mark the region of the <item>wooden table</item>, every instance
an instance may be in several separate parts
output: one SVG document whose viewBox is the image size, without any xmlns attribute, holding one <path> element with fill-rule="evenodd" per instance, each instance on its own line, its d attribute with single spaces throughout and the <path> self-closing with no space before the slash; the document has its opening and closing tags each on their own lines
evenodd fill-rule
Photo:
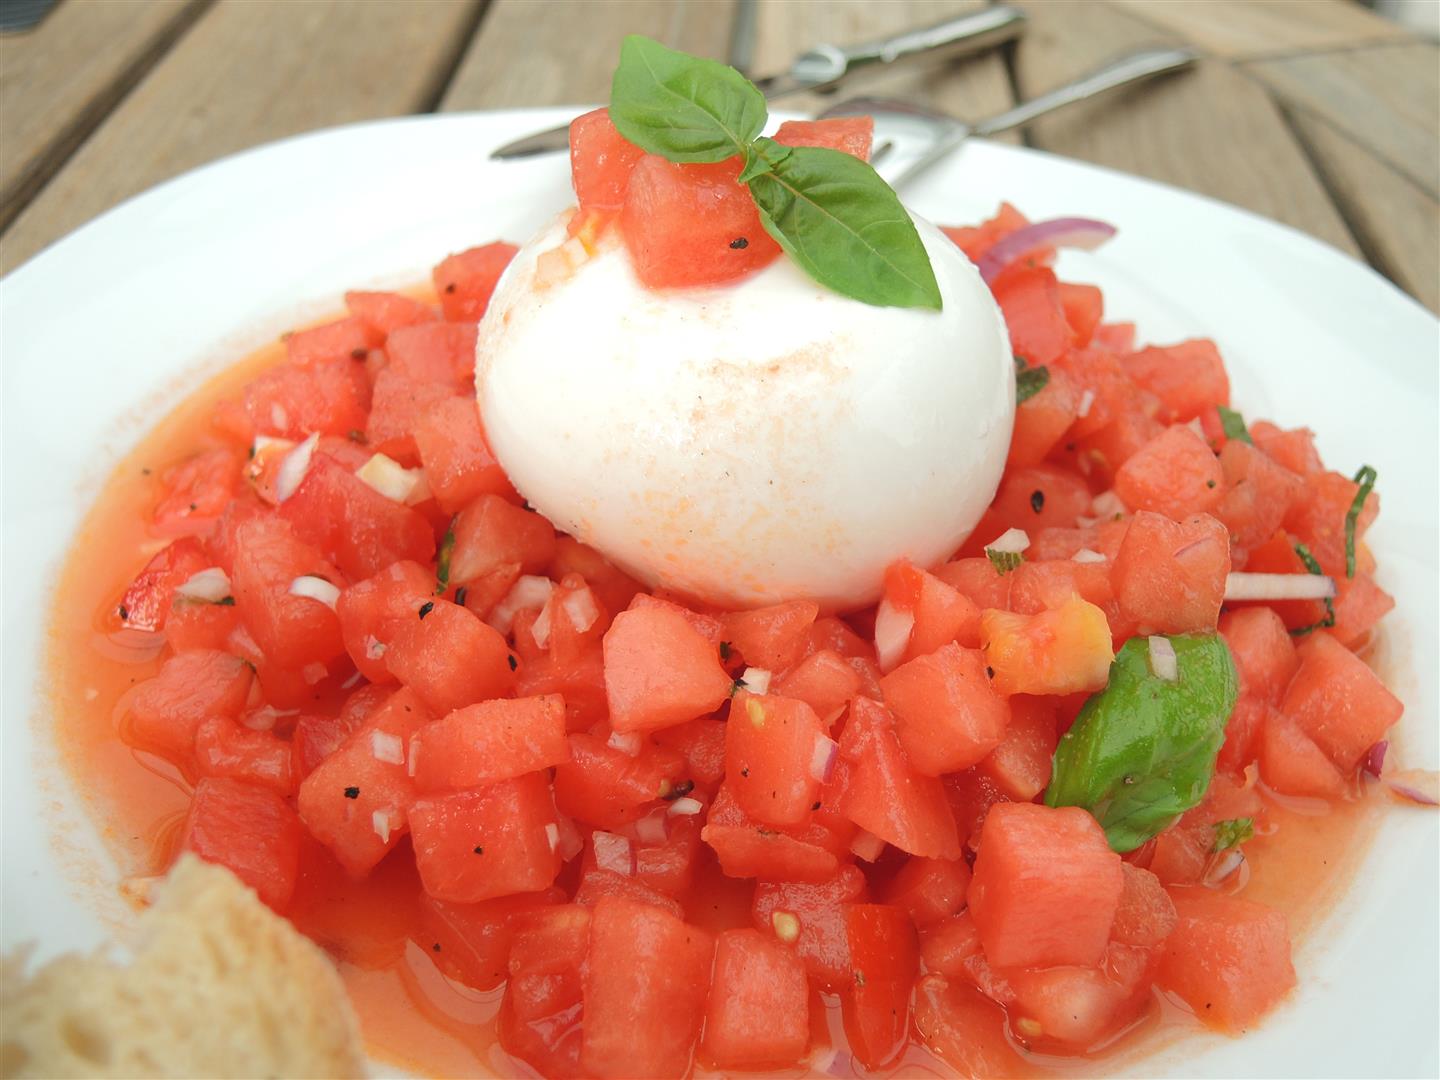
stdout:
<svg viewBox="0 0 1440 1080">
<path fill-rule="evenodd" d="M 36 31 L 0 39 L 0 271 L 8 271 L 101 211 L 175 174 L 247 147 L 320 127 L 382 116 L 603 100 L 621 35 L 642 31 L 683 49 L 727 57 L 738 15 L 753 19 L 753 71 L 781 69 L 796 52 L 816 42 L 860 40 L 976 7 L 981 0 L 203 0 L 64 0 Z M 941 70 L 892 76 L 874 90 L 922 97 L 971 118 L 991 114 L 1141 44 L 1189 42 L 1205 53 L 1198 71 L 1040 121 L 1016 137 L 1024 143 L 1189 188 L 1290 224 L 1366 261 L 1433 310 L 1440 305 L 1440 49 L 1348 0 L 1020 0 L 1032 23 L 1018 47 Z"/>
</svg>

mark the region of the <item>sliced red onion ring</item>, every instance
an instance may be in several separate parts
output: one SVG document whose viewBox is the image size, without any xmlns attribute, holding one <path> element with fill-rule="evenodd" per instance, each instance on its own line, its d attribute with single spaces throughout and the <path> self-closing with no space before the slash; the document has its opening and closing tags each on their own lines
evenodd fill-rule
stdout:
<svg viewBox="0 0 1440 1080">
<path fill-rule="evenodd" d="M 1036 250 L 1049 247 L 1095 250 L 1118 232 L 1114 226 L 1098 220 L 1070 217 L 1035 223 L 1011 233 L 992 246 L 979 260 L 978 268 L 985 282 L 990 285 L 1013 263 Z"/>
<path fill-rule="evenodd" d="M 1388 748 L 1388 740 L 1380 740 L 1371 746 L 1367 751 L 1362 761 L 1362 766 L 1365 772 L 1378 779 L 1381 777 L 1384 762 Z"/>
<path fill-rule="evenodd" d="M 1391 773 L 1382 778 L 1385 785 L 1397 796 L 1407 801 L 1426 806 L 1440 806 L 1440 774 L 1430 770 L 1411 769 Z"/>
<path fill-rule="evenodd" d="M 1232 572 L 1227 575 L 1224 599 L 1228 601 L 1317 600 L 1332 598 L 1336 595 L 1336 583 L 1328 576 L 1305 573 L 1262 573 Z"/>
<path fill-rule="evenodd" d="M 1173 682 L 1178 681 L 1178 659 L 1172 643 L 1165 636 L 1155 635 L 1148 637 L 1149 664 L 1153 673 L 1161 680 Z"/>
<path fill-rule="evenodd" d="M 816 740 L 810 764 L 810 775 L 819 783 L 827 783 L 831 778 L 839 752 L 838 744 L 833 740 L 821 734 Z"/>
<path fill-rule="evenodd" d="M 915 620 L 912 612 L 900 610 L 890 603 L 888 598 L 882 598 L 877 609 L 875 628 L 875 643 L 879 665 L 883 673 L 887 673 L 898 665 L 909 643 Z"/>
<path fill-rule="evenodd" d="M 593 834 L 592 838 L 597 866 L 630 877 L 634 871 L 634 857 L 630 841 L 623 836 L 611 833 L 598 831 Z"/>
</svg>

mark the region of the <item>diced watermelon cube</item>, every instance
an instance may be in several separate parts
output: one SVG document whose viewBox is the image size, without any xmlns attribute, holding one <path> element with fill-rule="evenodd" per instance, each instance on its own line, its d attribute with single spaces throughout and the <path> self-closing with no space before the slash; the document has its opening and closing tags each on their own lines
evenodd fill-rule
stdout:
<svg viewBox="0 0 1440 1080">
<path fill-rule="evenodd" d="M 370 349 L 379 347 L 385 336 L 366 320 L 352 316 L 311 328 L 291 333 L 284 339 L 289 360 L 296 365 L 307 366 L 323 362 L 342 360 L 364 361 Z"/>
<path fill-rule="evenodd" d="M 449 256 L 434 268 L 432 276 L 444 317 L 447 321 L 476 323 L 482 318 L 501 275 L 518 250 L 517 246 L 501 242 L 495 242 Z"/>
<path fill-rule="evenodd" d="M 901 908 L 909 915 L 915 926 L 922 929 L 958 912 L 964 907 L 971 877 L 969 866 L 964 860 L 944 860 L 912 858 L 907 860 L 898 873 L 882 891 L 881 897 L 885 903 Z"/>
<path fill-rule="evenodd" d="M 809 1042 L 809 992 L 804 964 L 794 953 L 754 929 L 730 929 L 717 936 L 711 987 L 706 1009 L 702 1054 L 720 1068 L 778 1067 L 795 1063 L 805 1052 Z"/>
<path fill-rule="evenodd" d="M 855 116 L 809 121 L 784 121 L 772 137 L 780 144 L 793 147 L 820 147 L 847 153 L 864 161 L 869 160 L 874 130 L 874 119 L 869 116 Z"/>
<path fill-rule="evenodd" d="M 751 916 L 756 928 L 794 949 L 810 978 L 824 989 L 838 990 L 852 981 L 851 956 L 845 923 L 844 906 L 869 899 L 865 876 L 853 865 L 844 865 L 833 871 L 829 878 L 811 883 L 797 882 L 757 883 L 752 903 Z"/>
<path fill-rule="evenodd" d="M 624 204 L 631 174 L 636 164 L 644 155 L 644 151 L 621 136 L 610 119 L 606 108 L 600 108 L 582 115 L 571 122 L 569 135 L 572 185 L 581 211 L 619 211 Z"/>
<path fill-rule="evenodd" d="M 678 901 L 654 889 L 631 874 L 623 874 L 611 869 L 589 866 L 583 872 L 574 899 L 576 903 L 593 907 L 606 897 L 621 897 L 637 902 L 652 905 L 683 920 L 684 910 Z"/>
<path fill-rule="evenodd" d="M 1208 407 L 1229 404 L 1229 384 L 1223 362 L 1213 341 L 1206 339 L 1194 339 L 1166 347 L 1152 346 L 1127 355 L 1122 360 L 1124 370 L 1138 385 L 1155 394 L 1165 403 L 1170 419 L 1183 423 L 1197 416 Z"/>
<path fill-rule="evenodd" d="M 317 548 L 299 538 L 288 521 L 277 517 L 258 517 L 241 523 L 235 533 L 236 549 L 231 577 L 236 603 L 244 625 L 268 661 L 284 668 L 298 669 L 310 663 L 324 663 L 345 652 L 337 615 L 323 602 L 289 592 L 294 581 L 301 576 L 315 576 L 343 586 L 344 579 Z"/>
<path fill-rule="evenodd" d="M 824 722 L 829 718 L 833 718 L 860 689 L 861 679 L 854 669 L 837 653 L 829 649 L 823 649 L 813 653 L 793 668 L 774 685 L 774 691 L 782 696 L 806 702 Z"/>
<path fill-rule="evenodd" d="M 1111 941 L 1125 945 L 1143 947 L 1151 947 L 1161 944 L 1175 928 L 1177 919 L 1174 903 L 1156 875 L 1150 871 L 1122 861 L 1123 886 L 1110 932 Z"/>
<path fill-rule="evenodd" d="M 437 318 L 436 312 L 428 305 L 400 293 L 377 291 L 347 291 L 344 298 L 347 309 L 357 318 L 382 337 L 402 327 L 433 321 Z"/>
<path fill-rule="evenodd" d="M 474 371 L 477 331 L 475 322 L 431 322 L 397 329 L 386 339 L 385 350 L 389 360 L 389 369 L 416 382 L 441 384 L 468 397 Z"/>
<path fill-rule="evenodd" d="M 582 1075 L 580 1065 L 582 1002 L 582 970 L 589 946 L 591 909 L 580 905 L 565 903 L 516 918 L 508 964 L 509 976 L 499 1016 L 498 1031 L 501 1047 L 548 1077 L 577 1077 Z"/>
<path fill-rule="evenodd" d="M 1204 513 L 1180 522 L 1143 510 L 1133 517 L 1115 560 L 1112 579 L 1122 612 L 1135 621 L 1137 634 L 1169 634 L 1212 631 L 1216 627 L 1230 567 L 1229 539 L 1222 523 Z"/>
<path fill-rule="evenodd" d="M 364 427 L 370 399 L 369 384 L 363 363 L 348 356 L 338 359 L 321 361 L 304 366 L 291 363 L 272 368 L 251 382 L 245 392 L 245 407 L 257 433 L 296 440 L 303 439 L 313 432 L 340 436 Z"/>
<path fill-rule="evenodd" d="M 1037 392 L 1017 406 L 1006 468 L 1023 468 L 1041 464 L 1076 419 L 1082 395 L 1069 374 L 1059 367 L 1051 367 L 1046 384 Z"/>
<path fill-rule="evenodd" d="M 346 649 L 361 674 L 372 683 L 392 683 L 396 681 L 385 662 L 384 655 L 396 633 L 417 620 L 419 608 L 434 599 L 435 579 L 430 570 L 416 562 L 400 561 L 391 564 L 375 575 L 343 589 L 335 607 Z"/>
<path fill-rule="evenodd" d="M 1102 829 L 1086 811 L 1075 808 L 1054 808 L 1026 803 L 1000 803 L 991 808 L 985 819 L 968 900 L 989 961 L 1000 968 L 1067 965 L 1095 966 L 1101 960 L 1124 885 L 1119 857 L 1109 847 Z"/>
<path fill-rule="evenodd" d="M 182 848 L 196 853 L 200 858 L 226 867 L 258 893 L 260 899 L 276 911 L 283 912 L 292 898 L 298 874 L 302 836 L 299 820 L 287 801 L 273 791 L 224 777 L 205 777 L 196 786 L 185 824 Z"/>
<path fill-rule="evenodd" d="M 1151 1000 L 1151 983 L 1157 959 L 1153 950 L 1112 943 L 1106 951 L 1104 962 L 1098 967 L 1059 966 L 1046 969 L 1005 972 L 1003 976 L 1014 998 L 1007 1005 L 1008 1019 L 1018 1041 L 1031 1048 L 1073 1052 L 1095 1047 L 1135 1020 Z"/>
<path fill-rule="evenodd" d="M 130 704 L 129 733 L 135 744 L 179 760 L 188 759 L 194 747 L 198 727 L 208 718 L 217 716 L 232 719 L 239 715 L 247 699 L 254 673 L 244 661 L 230 654 L 211 650 L 198 650 L 175 655 L 166 660 L 155 678 L 139 686 Z"/>
<path fill-rule="evenodd" d="M 587 733 L 576 733 L 569 736 L 570 759 L 556 767 L 555 790 L 557 805 L 564 814 L 601 829 L 618 828 L 641 817 L 671 790 L 683 775 L 686 764 L 677 752 L 647 742 L 636 757 L 611 746 L 603 739 Z"/>
<path fill-rule="evenodd" d="M 297 786 L 291 744 L 269 731 L 253 730 L 223 715 L 209 715 L 197 728 L 195 738 L 195 756 L 198 772 L 205 777 L 226 777 L 271 790 L 282 796 L 293 795 Z"/>
<path fill-rule="evenodd" d="M 523 574 L 538 574 L 554 558 L 556 541 L 553 527 L 542 517 L 513 504 L 496 494 L 482 494 L 458 515 L 453 526 L 455 540 L 450 562 L 450 580 L 452 584 L 466 584 L 508 563 L 519 563 Z"/>
<path fill-rule="evenodd" d="M 1280 618 L 1269 607 L 1258 606 L 1227 611 L 1219 619 L 1219 630 L 1229 648 L 1236 667 L 1241 694 L 1254 696 L 1263 701 L 1276 702 L 1294 675 L 1299 665 L 1294 642 Z"/>
<path fill-rule="evenodd" d="M 1400 717 L 1405 707 L 1366 664 L 1328 634 L 1316 633 L 1298 649 L 1300 664 L 1280 703 L 1280 711 L 1296 721 L 1344 774 L 1352 773 L 1366 752 Z"/>
<path fill-rule="evenodd" d="M 481 495 L 489 494 L 509 498 L 513 493 L 513 488 L 486 441 L 474 401 L 463 397 L 453 397 L 438 402 L 423 416 L 414 432 L 415 444 L 431 490 L 441 509 L 448 513 L 456 513 Z"/>
<path fill-rule="evenodd" d="M 476 990 L 492 990 L 504 983 L 508 976 L 508 960 L 517 925 L 527 914 L 561 904 L 565 898 L 561 890 L 552 888 L 539 892 L 517 894 L 469 904 L 448 903 L 422 893 L 419 898 L 419 924 L 414 939 L 446 975 Z"/>
<path fill-rule="evenodd" d="M 552 884 L 562 864 L 557 850 L 558 825 L 549 785 L 542 773 L 532 773 L 475 790 L 419 798 L 410 809 L 409 820 L 417 867 L 426 893 L 439 900 L 471 904 L 496 897 L 545 889 Z"/>
<path fill-rule="evenodd" d="M 418 451 L 414 435 L 428 415 L 439 406 L 458 397 L 452 387 L 442 384 L 417 381 L 387 367 L 376 376 L 371 410 L 364 424 L 363 433 L 367 446 L 374 452 L 384 454 L 410 468 L 418 463 Z"/>
<path fill-rule="evenodd" d="M 786 671 L 804 656 L 810 630 L 818 613 L 818 605 L 808 601 L 794 601 L 758 609 L 728 614 L 723 619 L 726 638 L 748 665 L 778 673 Z"/>
<path fill-rule="evenodd" d="M 123 594 L 119 607 L 120 621 L 128 628 L 143 631 L 155 631 L 163 628 L 170 613 L 175 590 L 193 576 L 214 564 L 197 539 L 190 537 L 183 537 L 168 545 L 150 559 Z"/>
<path fill-rule="evenodd" d="M 1156 512 L 1175 519 L 1214 510 L 1224 496 L 1224 475 L 1220 464 L 1205 441 L 1186 425 L 1176 425 L 1166 429 L 1131 456 L 1115 471 L 1114 491 L 1130 509 Z"/>
<path fill-rule="evenodd" d="M 984 656 L 976 650 L 963 649 L 952 642 L 932 653 L 907 662 L 880 680 L 886 702 L 895 716 L 895 730 L 912 766 L 920 773 L 932 776 L 963 770 L 980 761 L 1000 744 L 1010 719 L 1009 705 L 990 685 Z"/>
<path fill-rule="evenodd" d="M 1280 528 L 1292 503 L 1304 488 L 1303 480 L 1255 446 L 1239 440 L 1228 440 L 1220 453 L 1219 462 L 1224 478 L 1224 494 L 1213 513 L 1228 528 L 1234 546 L 1247 551 L 1264 543 Z"/>
<path fill-rule="evenodd" d="M 742 878 L 758 877 L 765 881 L 821 882 L 832 878 L 840 864 L 836 854 L 845 851 L 853 832 L 834 820 L 832 814 L 816 814 L 805 825 L 789 827 L 770 827 L 762 825 L 744 814 L 727 787 L 722 786 L 716 794 L 700 836 L 714 851 L 726 876 Z"/>
<path fill-rule="evenodd" d="M 466 609 L 443 599 L 435 599 L 427 612 L 423 607 L 414 622 L 396 631 L 384 656 L 388 670 L 402 683 L 415 691 L 435 715 L 443 715 L 473 703 L 510 694 L 515 680 L 510 651 L 503 636 Z"/>
<path fill-rule="evenodd" d="M 423 728 L 411 743 L 416 791 L 428 793 L 481 787 L 569 761 L 570 753 L 566 738 L 564 702 L 556 695 L 487 701 L 461 708 Z"/>
<path fill-rule="evenodd" d="M 234 495 L 239 482 L 239 458 L 231 449 L 216 449 L 199 453 L 164 471 L 160 478 L 164 492 L 151 515 L 151 532 L 164 537 L 181 537 L 204 534 L 212 528 Z"/>
<path fill-rule="evenodd" d="M 1017 694 L 1009 699 L 1010 719 L 1003 740 L 976 768 L 991 779 L 1003 794 L 1011 800 L 1026 802 L 1034 800 L 1048 785 L 1051 777 L 1053 756 L 1058 742 L 1056 710 L 1052 699 Z"/>
<path fill-rule="evenodd" d="M 821 784 L 813 769 L 814 757 L 830 744 L 814 711 L 805 702 L 776 696 L 760 696 L 741 691 L 732 700 L 726 736 L 726 769 L 731 791 L 746 814 L 764 824 L 794 825 L 808 818 Z"/>
<path fill-rule="evenodd" d="M 853 971 L 852 984 L 842 996 L 842 1017 L 855 1059 L 867 1069 L 879 1069 L 894 1061 L 904 1048 L 908 1034 L 911 991 L 919 970 L 919 948 L 915 928 L 905 910 L 884 904 L 849 904 L 843 908 Z"/>
<path fill-rule="evenodd" d="M 664 607 L 636 608 L 617 615 L 604 638 L 605 679 L 612 727 L 619 732 L 656 729 L 682 723 L 715 710 L 730 695 L 732 680 L 721 666 L 713 646 L 681 615 Z"/>
</svg>

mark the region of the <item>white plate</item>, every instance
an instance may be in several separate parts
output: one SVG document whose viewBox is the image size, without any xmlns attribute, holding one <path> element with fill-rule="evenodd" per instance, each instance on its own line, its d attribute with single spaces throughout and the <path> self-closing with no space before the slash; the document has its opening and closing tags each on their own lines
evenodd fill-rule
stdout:
<svg viewBox="0 0 1440 1080">
<path fill-rule="evenodd" d="M 37 677 L 47 595 L 74 528 L 108 470 L 154 419 L 212 372 L 293 325 L 336 309 L 344 288 L 415 283 L 443 254 L 495 238 L 524 239 L 570 197 L 563 156 L 500 164 L 487 160 L 488 148 L 575 114 L 567 110 L 527 110 L 370 123 L 303 136 L 228 158 L 158 187 L 82 228 L 0 282 L 4 423 L 3 940 L 6 948 L 34 938 L 44 954 L 100 941 L 106 919 L 126 917 L 114 897 L 115 868 L 56 765 Z M 1032 151 L 974 141 L 906 193 L 916 211 L 950 223 L 979 221 L 1007 198 L 1033 218 L 1081 214 L 1117 223 L 1118 238 L 1096 255 L 1065 254 L 1062 272 L 1104 286 L 1109 316 L 1136 320 L 1142 340 L 1215 337 L 1232 370 L 1235 401 L 1249 414 L 1316 428 L 1325 460 L 1348 470 L 1366 461 L 1378 467 L 1385 511 L 1371 534 L 1384 585 L 1399 601 L 1387 624 L 1387 680 L 1408 706 L 1399 743 L 1408 764 L 1434 768 L 1437 755 L 1437 399 L 1437 323 L 1426 311 L 1367 268 L 1299 232 L 1191 194 Z M 1440 1075 L 1434 1020 L 1440 1009 L 1437 879 L 1440 875 L 1440 814 L 1398 811 L 1389 815 L 1349 894 L 1297 950 L 1300 989 L 1261 1029 L 1240 1040 L 1198 1038 L 1130 1066 L 1144 1075 Z"/>
</svg>

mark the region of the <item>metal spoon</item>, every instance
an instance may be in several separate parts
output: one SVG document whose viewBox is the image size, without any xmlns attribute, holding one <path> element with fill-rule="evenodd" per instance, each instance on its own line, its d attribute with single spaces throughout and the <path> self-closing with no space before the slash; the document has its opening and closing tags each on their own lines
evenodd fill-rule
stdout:
<svg viewBox="0 0 1440 1080">
<path fill-rule="evenodd" d="M 1157 75 L 1183 70 L 1193 65 L 1200 54 L 1189 48 L 1146 49 L 1126 56 L 1072 82 L 1059 87 L 997 115 L 971 124 L 914 102 L 891 98 L 870 96 L 849 98 L 821 112 L 819 118 L 864 115 L 899 117 L 917 122 L 932 131 L 934 140 L 926 150 L 885 179 L 895 187 L 911 181 L 948 155 L 972 135 L 989 136 L 1012 130 L 1054 110 Z M 883 145 L 873 160 L 882 160 L 891 156 Z"/>
</svg>

